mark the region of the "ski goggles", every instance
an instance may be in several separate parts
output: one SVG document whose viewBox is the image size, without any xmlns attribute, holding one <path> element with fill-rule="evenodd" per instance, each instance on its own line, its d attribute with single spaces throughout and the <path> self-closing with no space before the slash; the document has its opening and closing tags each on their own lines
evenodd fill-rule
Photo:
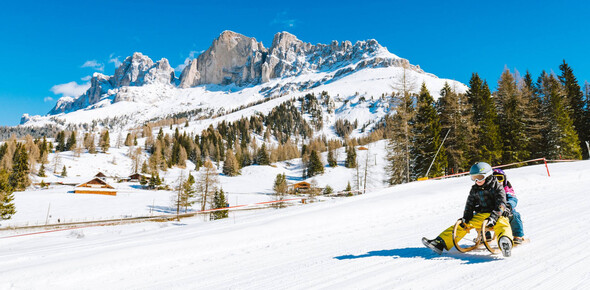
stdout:
<svg viewBox="0 0 590 290">
<path fill-rule="evenodd" d="M 500 175 L 494 175 L 499 182 L 502 183 L 503 183 L 505 179 L 504 175 L 498 174 Z"/>
<path fill-rule="evenodd" d="M 484 175 L 480 174 L 476 175 L 471 175 L 471 180 L 474 181 L 478 182 L 484 180 L 486 177 Z"/>
</svg>

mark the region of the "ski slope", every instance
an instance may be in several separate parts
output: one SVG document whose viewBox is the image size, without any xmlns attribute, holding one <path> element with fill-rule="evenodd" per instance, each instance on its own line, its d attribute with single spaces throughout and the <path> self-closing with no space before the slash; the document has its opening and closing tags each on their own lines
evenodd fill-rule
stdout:
<svg viewBox="0 0 590 290">
<path fill-rule="evenodd" d="M 146 223 L 120 226 L 96 227 L 11 238 L 1 238 L 15 233 L 0 232 L 0 289 L 319 289 L 486 289 L 585 289 L 590 281 L 590 254 L 588 250 L 590 231 L 584 216 L 590 208 L 590 161 L 549 164 L 550 178 L 543 165 L 530 166 L 506 171 L 519 197 L 518 209 L 523 217 L 525 234 L 531 239 L 531 243 L 514 248 L 511 258 L 492 256 L 485 250 L 461 254 L 454 249 L 439 256 L 422 246 L 421 237 L 433 238 L 462 215 L 464 205 L 471 183 L 468 177 L 416 182 L 375 191 L 359 196 L 335 199 L 277 210 L 273 209 L 256 211 L 222 220 L 205 222 L 200 217 L 167 223 Z"/>
</svg>

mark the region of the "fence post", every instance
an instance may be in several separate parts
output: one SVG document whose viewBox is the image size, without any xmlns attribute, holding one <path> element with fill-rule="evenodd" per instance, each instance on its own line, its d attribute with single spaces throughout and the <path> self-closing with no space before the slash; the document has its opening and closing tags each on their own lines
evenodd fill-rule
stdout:
<svg viewBox="0 0 590 290">
<path fill-rule="evenodd" d="M 550 175 L 548 167 L 546 158 L 543 158 L 543 162 L 544 161 L 548 176 L 549 178 L 550 176 Z"/>
</svg>

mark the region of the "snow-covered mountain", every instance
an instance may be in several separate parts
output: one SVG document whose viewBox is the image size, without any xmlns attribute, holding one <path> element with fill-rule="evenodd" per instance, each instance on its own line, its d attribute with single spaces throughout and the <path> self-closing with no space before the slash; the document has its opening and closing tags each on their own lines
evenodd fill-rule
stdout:
<svg viewBox="0 0 590 290">
<path fill-rule="evenodd" d="M 178 77 L 174 74 L 174 70 L 165 58 L 155 62 L 147 56 L 137 52 L 125 59 L 112 76 L 95 73 L 91 80 L 91 86 L 86 93 L 76 99 L 69 97 L 61 98 L 47 116 L 23 116 L 21 123 L 26 126 L 42 126 L 47 124 L 78 125 L 117 119 L 121 128 L 132 127 L 146 121 L 160 119 L 190 111 L 189 119 L 201 119 L 221 116 L 228 112 L 270 100 L 279 99 L 276 104 L 311 93 L 326 92 L 342 101 L 336 107 L 337 114 L 350 114 L 355 108 L 349 105 L 360 100 L 373 100 L 396 90 L 396 83 L 403 74 L 415 84 L 414 91 L 418 90 L 423 81 L 436 98 L 445 81 L 459 92 L 466 91 L 466 86 L 456 81 L 438 78 L 390 52 L 375 40 L 359 41 L 354 44 L 347 41 L 313 45 L 302 41 L 285 31 L 275 34 L 271 47 L 267 48 L 255 39 L 230 31 L 225 31 L 212 43 L 211 47 L 189 63 Z M 268 106 L 254 106 L 253 112 L 273 109 Z M 207 122 L 217 122 L 215 118 Z"/>
</svg>

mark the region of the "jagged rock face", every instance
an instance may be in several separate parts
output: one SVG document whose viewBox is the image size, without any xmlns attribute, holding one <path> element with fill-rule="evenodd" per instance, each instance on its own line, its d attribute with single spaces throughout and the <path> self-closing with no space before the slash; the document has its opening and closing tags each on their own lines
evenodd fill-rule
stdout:
<svg viewBox="0 0 590 290">
<path fill-rule="evenodd" d="M 151 84 L 155 83 L 164 84 L 169 84 L 173 83 L 174 77 L 174 70 L 169 64 L 167 59 L 163 59 L 154 64 L 150 58 L 136 51 L 132 56 L 126 58 L 124 62 L 117 68 L 113 77 L 113 87 L 134 86 L 140 86 L 146 84 Z"/>
<path fill-rule="evenodd" d="M 179 87 L 182 88 L 187 88 L 195 86 L 199 84 L 200 78 L 200 73 L 197 68 L 197 59 L 193 59 L 183 70 L 180 77 L 180 83 Z"/>
<path fill-rule="evenodd" d="M 223 84 L 234 83 L 238 85 L 266 83 L 272 79 L 298 75 L 302 73 L 334 69 L 354 63 L 358 63 L 358 68 L 408 65 L 412 69 L 419 70 L 419 68 L 411 66 L 406 60 L 393 56 L 375 40 L 360 41 L 353 45 L 350 41 L 341 42 L 333 41 L 330 45 L 321 44 L 313 45 L 302 41 L 292 34 L 285 32 L 277 33 L 274 37 L 271 47 L 267 50 L 262 44 L 251 38 L 229 31 L 225 31 L 213 43 L 211 47 L 184 69 L 180 77 L 180 88 L 187 88 L 202 84 Z M 382 52 L 387 53 L 390 57 L 375 57 Z"/>
<path fill-rule="evenodd" d="M 155 63 L 148 57 L 138 52 L 126 58 L 111 77 L 96 72 L 91 81 L 91 86 L 86 93 L 76 99 L 68 98 L 61 98 L 49 114 L 55 114 L 85 108 L 98 102 L 109 96 L 114 102 L 123 101 L 137 101 L 139 97 L 124 93 L 126 87 L 152 84 L 177 85 L 181 88 L 188 88 L 203 84 L 235 84 L 239 86 L 264 83 L 274 78 L 280 78 L 321 71 L 333 71 L 332 77 L 338 77 L 354 71 L 368 67 L 404 66 L 419 72 L 423 72 L 419 67 L 410 65 L 408 61 L 391 54 L 374 40 L 360 41 L 354 44 L 348 41 L 313 45 L 302 41 L 290 33 L 282 32 L 275 34 L 271 47 L 267 49 L 255 39 L 230 31 L 225 31 L 212 43 L 211 47 L 183 69 L 180 79 L 175 78 L 174 70 L 165 58 Z"/>
<path fill-rule="evenodd" d="M 94 73 L 91 79 L 91 87 L 87 90 L 85 94 L 75 99 L 70 97 L 63 97 L 59 99 L 56 105 L 49 113 L 50 115 L 62 113 L 84 108 L 88 106 L 96 103 L 100 100 L 102 95 L 107 93 L 112 88 L 111 77 L 100 73 Z"/>
<path fill-rule="evenodd" d="M 254 38 L 250 38 L 240 34 L 229 31 L 225 31 L 214 41 L 211 47 L 197 58 L 197 69 L 200 75 L 199 84 L 225 84 L 234 83 L 241 85 L 260 78 L 261 66 L 264 61 L 266 54 L 266 49 L 259 43 Z M 185 80 L 185 84 L 192 82 Z M 183 83 L 182 77 L 180 82 Z"/>
<path fill-rule="evenodd" d="M 155 63 L 148 57 L 136 51 L 132 56 L 126 58 L 124 62 L 117 68 L 113 76 L 107 76 L 96 72 L 91 79 L 91 87 L 87 90 L 85 94 L 76 99 L 64 97 L 60 99 L 56 105 L 48 114 L 56 114 L 81 109 L 99 102 L 103 97 L 108 96 L 109 90 L 129 86 L 140 86 L 148 84 L 164 84 L 169 85 L 175 83 L 174 69 L 170 65 L 167 59 L 164 58 Z M 114 102 L 126 100 L 124 97 L 114 96 Z"/>
<path fill-rule="evenodd" d="M 175 78 L 174 69 L 170 65 L 167 59 L 163 58 L 163 59 L 159 60 L 155 65 L 148 69 L 145 75 L 143 84 L 173 84 Z"/>
</svg>

